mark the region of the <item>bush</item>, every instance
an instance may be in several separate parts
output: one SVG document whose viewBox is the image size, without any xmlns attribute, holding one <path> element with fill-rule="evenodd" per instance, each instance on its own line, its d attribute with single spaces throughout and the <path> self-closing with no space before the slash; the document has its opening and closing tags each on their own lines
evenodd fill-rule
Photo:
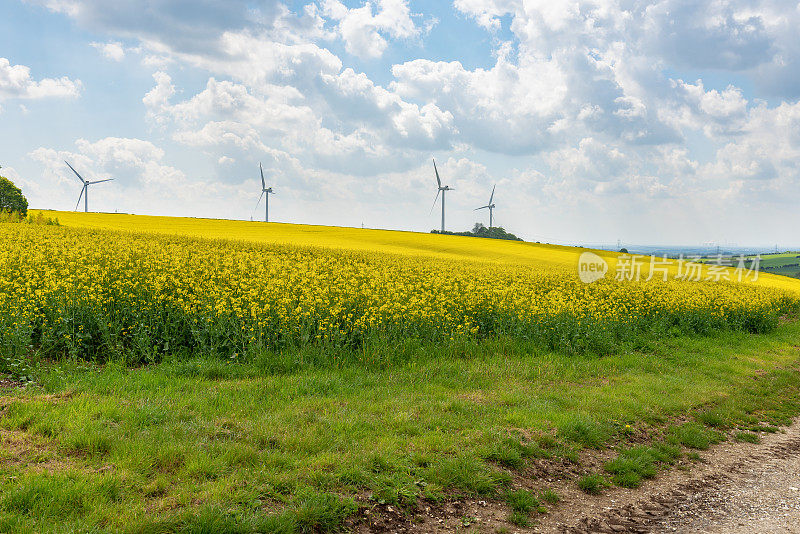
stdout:
<svg viewBox="0 0 800 534">
<path fill-rule="evenodd" d="M 34 215 L 30 214 L 26 215 L 21 212 L 13 211 L 6 211 L 0 210 L 0 223 L 22 223 L 36 225 L 60 226 L 60 224 L 57 218 L 46 217 L 40 212 L 38 212 Z"/>
</svg>

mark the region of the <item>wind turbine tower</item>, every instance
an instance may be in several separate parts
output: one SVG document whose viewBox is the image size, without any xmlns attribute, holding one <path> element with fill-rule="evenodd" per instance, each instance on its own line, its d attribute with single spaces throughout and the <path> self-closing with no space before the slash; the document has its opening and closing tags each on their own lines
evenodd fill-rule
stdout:
<svg viewBox="0 0 800 534">
<path fill-rule="evenodd" d="M 271 187 L 267 188 L 265 184 L 265 180 L 263 170 L 261 163 L 259 163 L 262 186 L 262 191 L 256 206 L 256 209 L 262 197 L 266 196 L 265 201 L 265 222 L 269 222 L 268 210 L 269 198 L 269 194 L 275 194 Z"/>
<path fill-rule="evenodd" d="M 436 177 L 438 185 L 438 189 L 436 197 L 433 206 L 435 206 L 435 204 L 438 199 L 440 193 L 441 193 L 442 199 L 441 232 L 444 233 L 445 229 L 445 193 L 454 189 L 447 185 L 443 186 L 434 159 L 433 162 Z"/>
<path fill-rule="evenodd" d="M 95 184 L 109 181 L 113 181 L 113 179 L 107 179 L 95 181 L 88 181 L 82 178 L 82 177 L 66 160 L 65 162 L 72 171 L 81 181 L 83 185 L 75 210 L 77 211 L 82 196 L 84 201 L 85 212 L 88 212 L 88 186 Z"/>
<path fill-rule="evenodd" d="M 489 221 L 489 228 L 493 228 L 493 209 L 497 206 L 493 202 L 493 196 L 495 191 L 496 185 L 493 188 L 488 204 L 484 206 L 474 209 L 477 211 L 483 209 L 489 209 L 490 218 Z"/>
</svg>

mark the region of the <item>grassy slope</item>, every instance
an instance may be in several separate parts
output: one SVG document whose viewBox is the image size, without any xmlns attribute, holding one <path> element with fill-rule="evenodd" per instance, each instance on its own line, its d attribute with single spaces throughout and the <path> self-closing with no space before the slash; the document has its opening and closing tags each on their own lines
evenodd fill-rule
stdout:
<svg viewBox="0 0 800 534">
<path fill-rule="evenodd" d="M 772 254 L 762 256 L 760 262 L 761 268 L 770 274 L 774 274 L 796 278 L 800 278 L 800 267 L 797 266 L 800 261 L 800 253 L 796 252 L 791 253 Z"/>
<path fill-rule="evenodd" d="M 626 424 L 643 428 L 695 410 L 724 406 L 724 418 L 783 421 L 797 411 L 800 323 L 790 323 L 763 337 L 730 332 L 710 338 L 669 339 L 654 344 L 645 352 L 598 358 L 532 352 L 522 344 L 500 340 L 457 348 L 391 368 L 312 367 L 275 375 L 255 364 L 240 365 L 216 361 L 169 362 L 139 369 L 76 367 L 68 362 L 37 371 L 39 386 L 5 392 L 0 399 L 2 439 L 0 462 L 0 531 L 83 531 L 95 528 L 136 531 L 190 531 L 200 524 L 215 522 L 217 531 L 275 530 L 298 531 L 310 526 L 335 527 L 353 510 L 347 496 L 371 494 L 375 500 L 408 505 L 420 496 L 439 498 L 443 490 L 494 495 L 509 480 L 489 458 L 520 469 L 520 450 L 506 438 L 536 444 L 536 436 L 552 435 L 559 444 L 552 452 L 569 457 L 575 447 L 598 445 L 623 434 Z M 770 407 L 771 415 L 745 415 Z"/>
<path fill-rule="evenodd" d="M 800 262 L 800 252 L 791 252 L 793 253 L 771 254 L 762 256 L 760 261 L 762 265 L 769 267 L 778 267 L 790 264 L 796 264 Z"/>
<path fill-rule="evenodd" d="M 562 246 L 399 231 L 363 229 L 306 225 L 189 218 L 144 216 L 138 215 L 45 211 L 45 216 L 57 218 L 61 224 L 73 227 L 107 229 L 230 240 L 238 240 L 270 244 L 275 243 L 364 251 L 417 255 L 460 260 L 500 262 L 523 265 L 539 269 L 554 268 L 566 268 L 577 272 L 578 257 L 585 249 Z M 800 291 L 800 281 L 763 273 L 756 284 L 788 290 Z M 594 252 L 609 262 L 609 277 L 614 277 L 617 253 L 595 250 Z M 645 257 L 642 272 L 647 273 L 647 261 Z"/>
</svg>

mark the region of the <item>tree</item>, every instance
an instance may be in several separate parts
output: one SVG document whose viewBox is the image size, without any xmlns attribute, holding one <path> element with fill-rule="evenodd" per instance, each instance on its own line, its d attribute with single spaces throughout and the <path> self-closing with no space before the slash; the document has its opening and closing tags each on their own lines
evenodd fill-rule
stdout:
<svg viewBox="0 0 800 534">
<path fill-rule="evenodd" d="M 20 212 L 23 215 L 27 215 L 28 203 L 21 190 L 17 187 L 7 178 L 0 176 L 0 211 Z"/>
<path fill-rule="evenodd" d="M 472 234 L 476 236 L 483 237 L 487 237 L 489 232 L 487 228 L 481 223 L 480 222 L 476 222 L 472 230 Z"/>
</svg>

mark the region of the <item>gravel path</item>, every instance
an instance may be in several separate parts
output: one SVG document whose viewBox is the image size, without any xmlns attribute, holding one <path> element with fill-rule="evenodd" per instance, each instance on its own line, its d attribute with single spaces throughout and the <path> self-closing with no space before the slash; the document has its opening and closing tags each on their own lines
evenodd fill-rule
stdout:
<svg viewBox="0 0 800 534">
<path fill-rule="evenodd" d="M 658 527 L 666 532 L 718 534 L 756 534 L 800 532 L 800 452 L 795 450 L 774 458 L 763 457 L 763 462 L 749 463 L 741 469 L 738 474 L 720 487 L 698 492 L 685 502 L 680 502 Z"/>
<path fill-rule="evenodd" d="M 617 490 L 593 503 L 576 503 L 579 517 L 553 518 L 556 522 L 544 521 L 540 531 L 581 534 L 619 532 L 705 534 L 743 534 L 800 533 L 800 420 L 783 432 L 764 436 L 761 444 L 728 442 L 703 453 L 703 463 L 687 471 L 673 470 L 644 485 L 640 490 L 631 491 Z"/>
<path fill-rule="evenodd" d="M 530 476 L 532 490 L 539 491 L 544 487 L 554 488 L 563 500 L 546 514 L 537 516 L 535 523 L 526 528 L 508 524 L 508 508 L 502 504 L 468 499 L 436 507 L 427 507 L 411 521 L 392 507 L 367 511 L 355 530 L 362 534 L 377 532 L 435 534 L 447 533 L 584 534 L 611 533 L 751 534 L 800 533 L 800 418 L 791 427 L 773 434 L 763 434 L 761 443 L 756 444 L 727 441 L 701 453 L 702 461 L 694 462 L 684 459 L 682 463 L 650 480 L 637 489 L 609 488 L 603 496 L 591 497 L 581 492 L 575 483 L 576 473 L 567 473 L 564 466 L 539 466 L 544 470 Z M 608 457 L 586 458 L 586 462 L 594 462 L 596 471 Z"/>
</svg>

